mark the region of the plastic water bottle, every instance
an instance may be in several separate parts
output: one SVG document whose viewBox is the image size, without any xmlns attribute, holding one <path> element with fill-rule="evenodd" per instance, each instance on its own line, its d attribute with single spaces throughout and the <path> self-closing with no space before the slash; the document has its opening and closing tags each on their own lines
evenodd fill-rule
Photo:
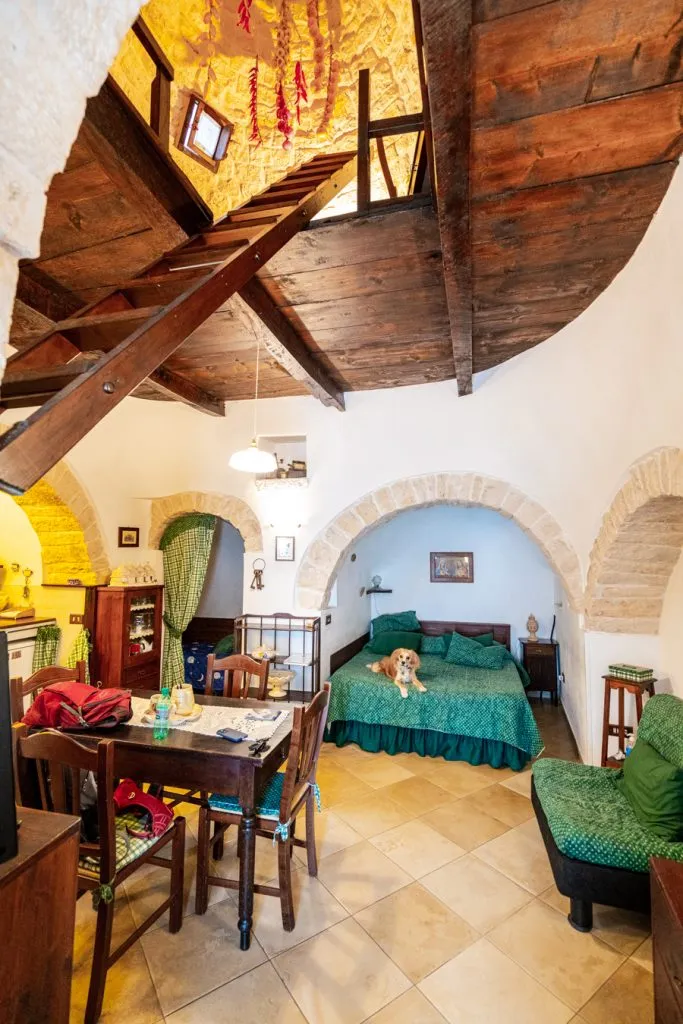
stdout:
<svg viewBox="0 0 683 1024">
<path fill-rule="evenodd" d="M 161 691 L 161 695 L 156 705 L 156 710 L 153 734 L 155 740 L 162 740 L 167 737 L 169 729 L 169 719 L 171 708 L 170 690 L 165 686 Z"/>
</svg>

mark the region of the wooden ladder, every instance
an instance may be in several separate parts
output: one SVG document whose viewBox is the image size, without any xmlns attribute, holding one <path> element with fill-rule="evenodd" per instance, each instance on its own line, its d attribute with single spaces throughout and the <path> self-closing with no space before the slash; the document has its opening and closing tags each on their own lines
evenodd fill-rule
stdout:
<svg viewBox="0 0 683 1024">
<path fill-rule="evenodd" d="M 121 283 L 103 298 L 87 306 L 70 319 L 59 322 L 45 334 L 8 360 L 4 378 L 0 383 L 0 409 L 43 404 L 41 408 L 0 437 L 0 490 L 19 495 L 35 483 L 111 410 L 145 380 L 158 391 L 214 414 L 223 415 L 223 402 L 160 364 L 197 328 L 239 290 L 356 175 L 355 152 L 316 156 L 237 210 L 163 256 L 134 279 Z"/>
</svg>

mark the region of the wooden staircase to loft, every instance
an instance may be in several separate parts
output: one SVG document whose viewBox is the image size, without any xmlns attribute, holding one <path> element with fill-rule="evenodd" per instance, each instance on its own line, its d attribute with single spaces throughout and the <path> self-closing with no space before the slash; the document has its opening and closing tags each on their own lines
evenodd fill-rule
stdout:
<svg viewBox="0 0 683 1024">
<path fill-rule="evenodd" d="M 356 175 L 355 152 L 317 156 L 220 221 L 165 254 L 133 279 L 122 281 L 106 295 L 57 324 L 10 359 L 0 386 L 0 408 L 42 406 L 26 420 L 18 423 L 0 438 L 0 489 L 18 495 L 34 484 L 111 410 L 145 380 L 162 392 L 216 415 L 224 413 L 221 400 L 163 367 L 163 362 L 182 342 L 235 293 L 244 292 L 244 300 L 265 323 L 274 314 L 254 275 Z M 331 403 L 343 408 L 343 398 L 313 365 L 310 372 Z M 296 352 L 296 337 L 290 339 L 292 356 L 305 364 L 306 352 Z"/>
</svg>

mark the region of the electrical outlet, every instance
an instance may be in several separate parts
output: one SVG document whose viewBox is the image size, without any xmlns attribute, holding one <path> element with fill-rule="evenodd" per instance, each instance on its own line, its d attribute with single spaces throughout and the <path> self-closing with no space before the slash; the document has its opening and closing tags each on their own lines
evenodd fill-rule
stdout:
<svg viewBox="0 0 683 1024">
<path fill-rule="evenodd" d="M 560 673 L 558 677 L 558 682 L 559 680 L 560 685 L 564 686 L 565 682 L 565 678 L 564 673 Z"/>
<path fill-rule="evenodd" d="M 332 615 L 328 613 L 325 617 L 325 625 L 330 625 L 332 621 Z"/>
<path fill-rule="evenodd" d="M 84 617 L 83 614 L 75 614 L 71 613 L 69 617 L 69 623 L 76 625 L 82 625 L 84 621 Z"/>
</svg>

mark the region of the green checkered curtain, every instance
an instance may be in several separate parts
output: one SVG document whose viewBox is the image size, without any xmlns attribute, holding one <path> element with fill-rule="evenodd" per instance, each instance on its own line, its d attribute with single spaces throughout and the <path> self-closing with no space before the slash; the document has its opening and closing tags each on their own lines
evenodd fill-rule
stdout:
<svg viewBox="0 0 683 1024">
<path fill-rule="evenodd" d="M 39 626 L 36 633 L 36 638 L 33 655 L 32 668 L 33 673 L 41 669 L 55 665 L 57 660 L 57 652 L 61 636 L 61 629 L 56 626 L 51 626 Z"/>
<path fill-rule="evenodd" d="M 197 513 L 181 517 L 168 525 L 159 544 L 163 552 L 165 595 L 165 606 L 164 617 L 165 628 L 162 668 L 162 686 L 171 687 L 184 681 L 184 666 L 181 637 L 194 615 L 200 600 L 210 556 L 216 520 L 215 516 Z"/>
<path fill-rule="evenodd" d="M 67 667 L 75 669 L 77 664 L 80 660 L 85 662 L 85 682 L 90 684 L 89 664 L 90 646 L 88 630 L 84 628 L 79 631 L 76 637 L 67 658 Z"/>
</svg>

